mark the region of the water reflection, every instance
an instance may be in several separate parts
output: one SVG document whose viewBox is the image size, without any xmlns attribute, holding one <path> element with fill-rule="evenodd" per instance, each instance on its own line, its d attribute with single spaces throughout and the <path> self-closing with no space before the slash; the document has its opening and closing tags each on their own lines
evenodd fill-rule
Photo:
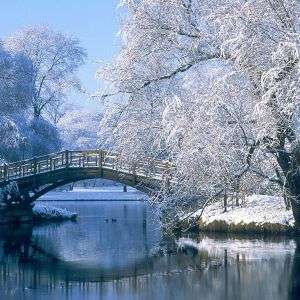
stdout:
<svg viewBox="0 0 300 300">
<path fill-rule="evenodd" d="M 163 234 L 158 226 L 157 220 L 149 208 L 143 203 L 81 203 L 60 204 L 79 212 L 81 217 L 77 223 L 49 224 L 33 228 L 29 226 L 0 228 L 0 299 L 52 299 L 188 299 L 299 299 L 300 291 L 300 240 L 282 239 L 264 239 L 219 235 L 199 235 L 193 239 L 199 243 L 199 251 L 195 253 L 185 253 L 177 252 L 175 240 Z"/>
<path fill-rule="evenodd" d="M 295 253 L 294 257 L 292 261 L 292 266 L 288 265 L 286 267 L 287 269 L 291 268 L 291 272 L 289 278 L 289 299 L 300 299 L 300 238 L 296 240 L 296 246 Z"/>
</svg>

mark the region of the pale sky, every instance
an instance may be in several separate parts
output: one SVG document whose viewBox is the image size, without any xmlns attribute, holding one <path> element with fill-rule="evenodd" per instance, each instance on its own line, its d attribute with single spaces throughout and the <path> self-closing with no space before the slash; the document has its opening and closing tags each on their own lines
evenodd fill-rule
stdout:
<svg viewBox="0 0 300 300">
<path fill-rule="evenodd" d="M 65 33 L 73 35 L 80 39 L 82 46 L 87 49 L 88 55 L 87 64 L 80 71 L 79 76 L 83 84 L 91 94 L 103 86 L 102 82 L 95 79 L 96 70 L 102 65 L 111 61 L 118 51 L 119 40 L 117 36 L 119 28 L 119 20 L 117 7 L 119 0 L 0 0 L 1 5 L 0 16 L 0 39 L 3 39 L 12 34 L 23 27 L 39 24 L 47 25 L 53 29 Z M 84 95 L 72 95 L 69 96 L 75 103 L 79 103 L 85 107 L 94 110 L 99 110 L 102 105 Z"/>
</svg>

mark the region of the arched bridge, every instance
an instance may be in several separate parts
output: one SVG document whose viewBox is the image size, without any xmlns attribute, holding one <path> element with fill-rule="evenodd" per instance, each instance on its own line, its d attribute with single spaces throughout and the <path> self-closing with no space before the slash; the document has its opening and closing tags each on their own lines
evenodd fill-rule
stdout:
<svg viewBox="0 0 300 300">
<path fill-rule="evenodd" d="M 126 185 L 131 186 L 148 194 L 156 193 L 162 187 L 169 188 L 170 184 L 172 167 L 168 161 L 156 160 L 150 160 L 136 161 L 130 164 L 125 161 L 117 154 L 102 150 L 72 151 L 67 150 L 60 152 L 33 158 L 0 166 L 0 187 L 4 187 L 13 182 L 17 184 L 21 202 L 31 203 L 44 194 L 56 188 L 69 183 L 81 180 L 97 178 L 103 178 L 119 182 Z"/>
</svg>

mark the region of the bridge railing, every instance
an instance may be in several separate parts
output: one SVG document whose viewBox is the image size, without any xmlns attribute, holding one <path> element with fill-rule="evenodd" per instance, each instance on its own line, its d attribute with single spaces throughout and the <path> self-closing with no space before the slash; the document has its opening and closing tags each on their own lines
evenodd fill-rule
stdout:
<svg viewBox="0 0 300 300">
<path fill-rule="evenodd" d="M 72 151 L 68 150 L 51 154 L 32 158 L 21 161 L 0 166 L 0 182 L 6 181 L 53 171 L 64 168 L 93 168 L 98 167 L 120 171 L 138 175 L 142 175 L 154 177 L 163 177 L 171 172 L 174 167 L 168 161 L 152 160 L 138 160 L 131 164 L 121 158 L 118 154 L 102 150 Z"/>
</svg>

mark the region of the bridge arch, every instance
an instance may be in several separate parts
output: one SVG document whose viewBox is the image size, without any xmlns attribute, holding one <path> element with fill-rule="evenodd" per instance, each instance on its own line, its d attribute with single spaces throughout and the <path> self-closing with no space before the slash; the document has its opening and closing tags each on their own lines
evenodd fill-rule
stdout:
<svg viewBox="0 0 300 300">
<path fill-rule="evenodd" d="M 72 174 L 73 170 L 67 172 L 67 176 L 66 176 L 66 172 L 63 172 L 64 179 L 59 178 L 52 183 L 46 183 L 41 185 L 36 189 L 31 197 L 32 201 L 37 199 L 52 190 L 70 183 L 76 182 L 84 180 L 97 179 L 105 179 L 120 183 L 124 185 L 130 186 L 150 196 L 156 193 L 160 188 L 161 182 L 158 180 L 150 180 L 147 178 L 143 178 L 139 176 L 134 177 L 129 174 L 124 174 L 116 170 L 107 171 L 101 172 L 101 170 L 95 169 L 88 169 L 90 170 L 82 169 L 76 169 L 76 174 Z M 60 174 L 56 174 L 60 177 Z"/>
<path fill-rule="evenodd" d="M 122 160 L 117 154 L 102 150 L 74 151 L 64 151 L 43 156 L 6 165 L 0 166 L 0 187 L 6 185 L 11 182 L 16 182 L 21 194 L 25 195 L 28 202 L 32 202 L 48 192 L 56 188 L 72 182 L 89 179 L 100 178 L 111 180 L 133 187 L 149 195 L 154 194 L 164 186 L 169 186 L 172 167 L 168 161 L 136 161 L 133 167 Z"/>
</svg>

